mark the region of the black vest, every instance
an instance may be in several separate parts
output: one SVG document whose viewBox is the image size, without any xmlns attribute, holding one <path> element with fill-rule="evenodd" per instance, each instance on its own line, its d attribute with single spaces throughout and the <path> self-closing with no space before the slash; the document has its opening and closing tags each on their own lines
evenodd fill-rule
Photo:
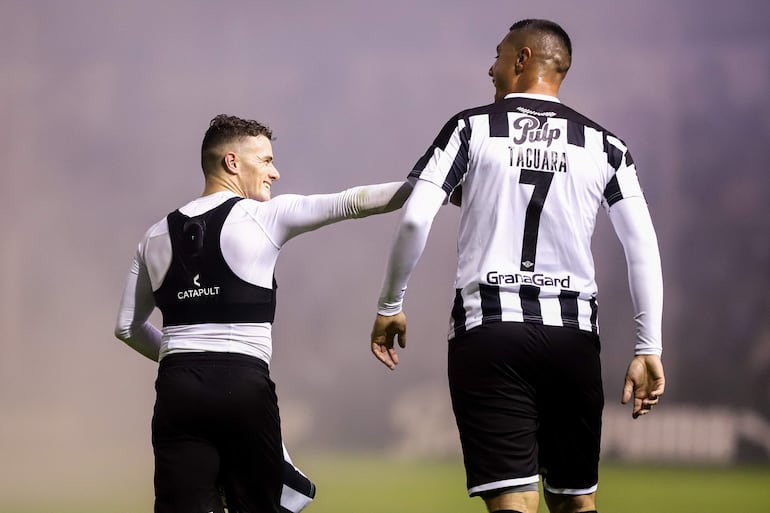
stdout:
<svg viewBox="0 0 770 513">
<path fill-rule="evenodd" d="M 164 326 L 210 323 L 240 323 L 273 322 L 276 308 L 276 283 L 273 277 L 273 287 L 269 289 L 249 283 L 236 276 L 224 260 L 220 244 L 221 231 L 225 220 L 235 204 L 243 198 L 234 197 L 215 208 L 199 216 L 187 217 L 177 210 L 168 215 L 167 219 L 172 248 L 172 262 L 159 289 L 154 292 L 155 301 L 162 314 Z"/>
</svg>

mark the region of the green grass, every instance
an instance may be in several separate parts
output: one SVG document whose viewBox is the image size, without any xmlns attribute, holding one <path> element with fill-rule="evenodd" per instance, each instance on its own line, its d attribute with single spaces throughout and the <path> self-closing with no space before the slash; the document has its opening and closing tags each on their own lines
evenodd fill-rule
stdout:
<svg viewBox="0 0 770 513">
<path fill-rule="evenodd" d="M 466 496 L 464 471 L 459 461 L 399 460 L 380 455 L 310 455 L 294 454 L 296 462 L 318 486 L 317 498 L 304 513 L 465 513 L 486 513 L 483 503 L 479 498 L 471 499 Z M 605 464 L 601 467 L 598 508 L 601 513 L 770 513 L 770 467 L 688 467 Z M 152 511 L 151 475 L 133 475 L 122 483 L 102 487 L 95 483 L 83 483 L 81 493 L 74 487 L 64 496 L 53 494 L 42 483 L 38 494 L 27 495 L 21 501 L 5 496 L 2 513 L 104 513 L 148 513 Z M 542 500 L 539 512 L 547 512 Z"/>
<path fill-rule="evenodd" d="M 364 511 L 371 513 L 423 513 L 486 512 L 483 502 L 480 498 L 471 499 L 466 496 L 464 471 L 460 462 L 410 461 L 389 460 L 382 457 L 311 457 L 297 462 L 317 484 L 319 489 L 316 499 L 306 513 L 350 513 Z M 770 467 L 741 468 L 687 467 L 659 467 L 604 464 L 600 471 L 600 486 L 597 496 L 598 510 L 603 513 L 617 512 L 630 513 L 703 513 L 720 512 L 743 513 L 770 513 Z M 541 500 L 539 512 L 546 513 L 545 503 Z"/>
</svg>

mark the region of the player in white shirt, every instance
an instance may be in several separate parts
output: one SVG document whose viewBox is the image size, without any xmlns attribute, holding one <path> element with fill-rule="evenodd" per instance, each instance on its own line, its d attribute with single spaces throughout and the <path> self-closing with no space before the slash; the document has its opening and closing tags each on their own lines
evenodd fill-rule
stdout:
<svg viewBox="0 0 770 513">
<path fill-rule="evenodd" d="M 410 175 L 416 181 L 393 245 L 371 336 L 371 349 L 377 359 L 393 370 L 398 363 L 394 342 L 406 347 L 406 318 L 401 309 L 408 280 L 424 249 L 433 219 L 448 197 L 461 206 L 455 296 L 450 319 L 448 369 L 450 392 L 463 450 L 469 495 L 483 497 L 490 512 L 536 513 L 539 501 L 538 482 L 541 474 L 548 509 L 561 513 L 595 511 L 603 398 L 597 313 L 597 292 L 590 243 L 598 210 L 604 207 L 625 250 L 637 329 L 634 352 L 624 383 L 622 403 L 633 400 L 633 417 L 648 413 L 664 392 L 664 375 L 661 360 L 662 274 L 656 236 L 630 153 L 621 139 L 558 101 L 558 90 L 571 64 L 572 49 L 569 37 L 559 25 L 546 20 L 523 20 L 514 24 L 497 48 L 498 56 L 489 71 L 495 87 L 495 103 L 462 111 L 450 119 Z"/>
<path fill-rule="evenodd" d="M 128 275 L 115 329 L 116 336 L 146 357 L 159 362 L 152 430 L 155 459 L 155 512 L 223 512 L 222 493 L 230 513 L 301 511 L 314 496 L 314 486 L 292 463 L 282 444 L 277 400 L 269 372 L 272 349 L 271 329 L 276 307 L 275 267 L 281 248 L 290 238 L 335 222 L 392 211 L 401 206 L 412 188 L 407 182 L 355 187 L 338 193 L 303 196 L 286 194 L 271 199 L 272 185 L 280 176 L 273 162 L 271 129 L 255 121 L 222 115 L 214 117 L 201 144 L 205 187 L 202 196 L 179 208 L 151 227 L 142 238 Z M 163 327 L 160 331 L 148 321 L 155 306 L 163 313 Z"/>
</svg>

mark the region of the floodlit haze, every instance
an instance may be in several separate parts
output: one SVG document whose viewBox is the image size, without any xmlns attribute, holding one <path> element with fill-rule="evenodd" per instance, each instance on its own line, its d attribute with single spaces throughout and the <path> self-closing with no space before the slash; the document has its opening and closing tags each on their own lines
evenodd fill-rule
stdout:
<svg viewBox="0 0 770 513">
<path fill-rule="evenodd" d="M 530 16 L 559 21 L 573 38 L 574 62 L 560 99 L 616 133 L 629 144 L 659 233 L 667 290 L 664 340 L 669 403 L 733 406 L 755 410 L 770 419 L 770 180 L 767 151 L 770 143 L 770 5 L 764 1 L 645 1 L 622 6 L 610 0 L 567 2 L 396 0 L 385 2 L 131 1 L 0 1 L 0 151 L 5 179 L 0 195 L 3 241 L 0 256 L 0 461 L 0 491 L 73 486 L 72 491 L 100 479 L 117 481 L 151 464 L 150 429 L 155 365 L 113 338 L 114 320 L 129 261 L 145 228 L 203 191 L 198 148 L 210 118 L 221 112 L 260 120 L 274 128 L 276 164 L 282 175 L 273 194 L 333 192 L 355 185 L 403 179 L 445 122 L 456 111 L 492 101 L 493 89 L 487 73 L 497 45 L 513 21 Z M 277 271 L 279 287 L 273 368 L 290 450 L 339 449 L 398 450 L 413 420 L 429 411 L 450 424 L 445 386 L 445 341 L 454 272 L 457 210 L 442 210 L 406 297 L 411 332 L 397 372 L 390 373 L 370 356 L 368 338 L 388 249 L 399 213 L 342 223 L 297 238 L 285 247 Z M 594 238 L 608 403 L 617 403 L 634 340 L 622 250 L 603 212 Z"/>
</svg>

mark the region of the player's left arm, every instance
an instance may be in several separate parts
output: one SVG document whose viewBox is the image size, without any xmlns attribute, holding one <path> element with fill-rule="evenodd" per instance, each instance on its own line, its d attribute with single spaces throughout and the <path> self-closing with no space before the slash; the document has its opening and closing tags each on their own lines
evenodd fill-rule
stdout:
<svg viewBox="0 0 770 513">
<path fill-rule="evenodd" d="M 613 204 L 609 211 L 609 216 L 615 231 L 623 247 L 627 263 L 629 287 L 633 303 L 636 328 L 635 356 L 628 367 L 621 402 L 625 404 L 634 397 L 633 413 L 634 417 L 648 413 L 665 391 L 665 378 L 661 361 L 662 341 L 663 280 L 661 262 L 656 233 L 644 198 L 638 195 L 620 200 Z"/>
</svg>

